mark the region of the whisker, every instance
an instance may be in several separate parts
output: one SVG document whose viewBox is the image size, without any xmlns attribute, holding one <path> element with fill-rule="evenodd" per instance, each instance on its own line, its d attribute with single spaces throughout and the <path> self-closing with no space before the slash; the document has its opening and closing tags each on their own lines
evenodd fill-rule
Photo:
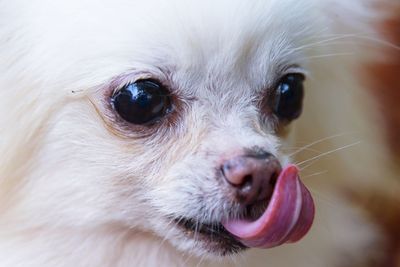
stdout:
<svg viewBox="0 0 400 267">
<path fill-rule="evenodd" d="M 199 226 L 199 221 L 197 220 L 195 220 L 195 224 L 194 237 L 194 242 L 196 243 L 198 242 L 199 228 L 200 224 Z"/>
<path fill-rule="evenodd" d="M 378 44 L 396 50 L 400 50 L 400 46 L 396 44 L 386 40 L 375 38 L 374 37 L 364 33 L 358 34 L 328 34 L 321 37 L 328 37 L 328 38 L 313 42 L 300 46 L 291 49 L 285 52 L 284 56 L 286 56 L 301 50 L 305 50 L 310 49 L 317 47 L 325 46 L 353 44 L 364 45 L 362 46 L 369 45 Z M 347 55 L 345 53 L 338 55 Z M 320 58 L 319 56 L 311 58 Z M 369 40 L 370 42 L 364 42 Z"/>
<path fill-rule="evenodd" d="M 290 151 L 294 150 L 296 151 L 302 148 L 303 147 L 298 146 L 296 147 L 291 147 L 281 148 L 282 151 Z M 314 149 L 308 148 L 303 149 L 306 151 L 308 151 L 316 153 L 322 153 L 322 151 Z"/>
<path fill-rule="evenodd" d="M 344 35 L 340 35 L 328 38 L 311 43 L 306 44 L 298 47 L 293 48 L 295 49 L 290 50 L 290 53 L 296 52 L 297 51 L 302 50 L 305 48 L 315 47 L 316 45 L 325 44 L 326 44 L 332 41 L 341 40 L 346 39 L 344 38 L 354 37 L 354 35 L 350 34 L 342 34 Z"/>
<path fill-rule="evenodd" d="M 299 153 L 315 145 L 325 141 L 339 137 L 340 137 L 351 134 L 351 132 L 347 132 L 347 133 L 336 134 L 331 136 L 326 137 L 315 141 L 302 147 L 297 151 L 291 154 L 289 154 L 289 157 L 291 157 L 298 154 Z"/>
<path fill-rule="evenodd" d="M 238 254 L 234 256 L 233 255 L 231 256 L 233 261 L 235 265 L 235 266 L 239 267 L 240 266 L 249 266 L 246 263 L 246 259 L 247 259 L 244 254 L 240 253 L 241 254 Z"/>
<path fill-rule="evenodd" d="M 315 164 L 315 163 L 319 161 L 317 160 L 313 160 L 315 161 L 312 161 L 308 164 L 300 168 L 300 171 L 303 171 L 308 168 Z"/>
<path fill-rule="evenodd" d="M 186 258 L 180 266 L 183 266 L 184 267 L 189 265 L 187 264 L 192 258 L 190 253 L 187 253 L 183 252 Z"/>
<path fill-rule="evenodd" d="M 396 50 L 400 50 L 400 46 L 395 44 L 391 42 L 376 38 L 370 37 L 372 36 L 365 35 L 363 36 L 356 36 L 356 38 L 360 38 L 360 39 L 372 41 L 379 44 L 384 45 L 389 48 L 392 48 Z"/>
<path fill-rule="evenodd" d="M 314 173 L 310 175 L 308 175 L 302 176 L 302 179 L 308 178 L 316 176 L 323 174 L 329 173 L 328 172 L 328 170 L 324 170 L 326 171 L 322 171 Z"/>
<path fill-rule="evenodd" d="M 160 249 L 167 240 L 170 234 L 173 232 L 174 228 L 171 227 L 163 238 L 159 246 Z M 183 216 L 180 216 L 177 222 L 173 221 L 176 219 L 174 218 L 172 218 L 167 224 L 167 226 L 171 226 L 173 224 L 176 226 L 178 226 L 181 221 L 183 220 Z"/>
<path fill-rule="evenodd" d="M 300 166 L 301 165 L 308 162 L 316 160 L 320 158 L 328 155 L 338 151 L 346 149 L 353 146 L 357 145 L 361 143 L 361 141 L 359 141 L 348 145 L 342 146 L 344 147 L 339 147 L 339 148 L 328 151 L 314 157 L 308 159 L 298 163 L 295 163 Z"/>
<path fill-rule="evenodd" d="M 204 254 L 200 259 L 196 266 L 197 267 L 201 267 L 202 266 L 202 262 L 204 261 L 206 255 Z"/>
<path fill-rule="evenodd" d="M 317 59 L 333 57 L 340 56 L 352 56 L 356 53 L 348 52 L 344 52 L 342 53 L 334 53 L 328 54 L 316 55 L 303 58 L 308 60 L 311 59 Z"/>
<path fill-rule="evenodd" d="M 320 200 L 321 200 L 333 208 L 336 208 L 335 204 L 335 200 L 330 199 L 313 189 L 309 187 L 308 186 L 308 190 L 312 193 L 313 197 L 318 198 Z"/>
</svg>

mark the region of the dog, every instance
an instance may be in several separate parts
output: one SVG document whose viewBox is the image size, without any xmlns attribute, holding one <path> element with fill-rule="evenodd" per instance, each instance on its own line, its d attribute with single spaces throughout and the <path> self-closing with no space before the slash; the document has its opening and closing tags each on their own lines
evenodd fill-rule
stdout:
<svg viewBox="0 0 400 267">
<path fill-rule="evenodd" d="M 388 45 L 376 26 L 389 13 L 382 9 L 383 1 L 345 0 L 182 1 L 86 0 L 52 1 L 0 0 L 0 267 L 67 266 L 339 266 L 367 266 L 382 259 L 385 240 L 379 225 L 345 194 L 353 189 L 400 192 L 395 173 L 388 165 L 383 135 L 375 126 L 374 113 L 364 107 L 375 107 L 364 87 L 360 70 L 364 64 L 387 60 L 381 48 Z M 387 5 L 397 4 L 387 0 Z"/>
</svg>

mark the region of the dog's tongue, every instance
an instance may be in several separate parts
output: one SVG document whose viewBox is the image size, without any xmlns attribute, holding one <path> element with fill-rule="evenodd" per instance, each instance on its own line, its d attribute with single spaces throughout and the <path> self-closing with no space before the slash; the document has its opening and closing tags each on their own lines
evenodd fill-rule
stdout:
<svg viewBox="0 0 400 267">
<path fill-rule="evenodd" d="M 289 243 L 298 241 L 306 234 L 311 227 L 314 217 L 314 205 L 313 200 L 309 192 L 299 178 L 297 166 L 291 165 L 284 169 L 278 177 L 272 197 L 267 208 L 260 218 L 254 221 L 240 220 L 229 220 L 222 222 L 227 231 L 235 236 L 245 245 L 249 247 L 269 248 L 280 245 L 284 243 Z"/>
</svg>

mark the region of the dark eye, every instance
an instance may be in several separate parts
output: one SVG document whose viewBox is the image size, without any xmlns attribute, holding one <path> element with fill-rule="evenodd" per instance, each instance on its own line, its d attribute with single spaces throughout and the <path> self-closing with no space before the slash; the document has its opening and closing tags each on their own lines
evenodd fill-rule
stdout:
<svg viewBox="0 0 400 267">
<path fill-rule="evenodd" d="M 125 120 L 131 123 L 141 125 L 155 123 L 169 112 L 171 108 L 171 103 L 169 93 L 163 86 L 156 82 L 151 80 L 140 80 L 133 83 L 128 84 L 116 92 L 111 99 L 112 104 L 117 113 Z"/>
<path fill-rule="evenodd" d="M 295 119 L 299 117 L 301 113 L 302 109 L 302 102 L 304 94 L 304 90 L 303 86 L 304 76 L 301 74 L 288 74 L 281 79 L 277 88 L 276 89 L 276 96 L 274 100 L 273 110 L 280 120 L 286 121 L 290 121 Z"/>
</svg>

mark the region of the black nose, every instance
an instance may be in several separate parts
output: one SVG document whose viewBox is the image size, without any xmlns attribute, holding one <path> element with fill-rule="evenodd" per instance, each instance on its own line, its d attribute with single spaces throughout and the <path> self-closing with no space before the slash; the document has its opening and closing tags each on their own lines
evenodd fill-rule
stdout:
<svg viewBox="0 0 400 267">
<path fill-rule="evenodd" d="M 276 179 L 281 171 L 281 166 L 277 158 L 267 152 L 261 155 L 251 155 L 253 156 L 245 155 L 235 157 L 224 162 L 221 167 L 224 177 L 231 187 L 233 187 L 236 192 L 238 201 L 242 204 L 249 205 L 254 203 L 259 200 L 269 199 L 272 195 Z"/>
</svg>

